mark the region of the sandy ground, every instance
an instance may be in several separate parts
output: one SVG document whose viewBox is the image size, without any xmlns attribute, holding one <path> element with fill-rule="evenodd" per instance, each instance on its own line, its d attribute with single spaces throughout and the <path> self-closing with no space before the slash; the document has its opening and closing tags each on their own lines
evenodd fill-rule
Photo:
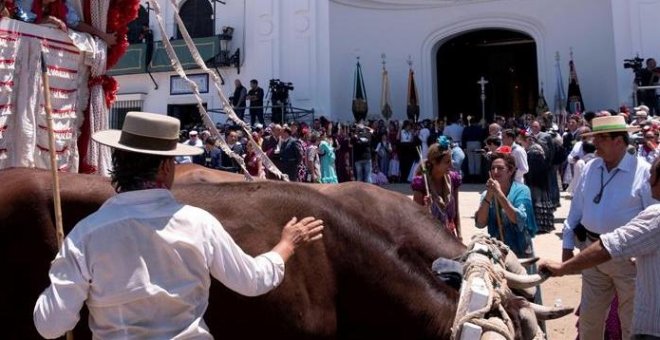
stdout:
<svg viewBox="0 0 660 340">
<path fill-rule="evenodd" d="M 542 297 L 545 305 L 552 305 L 560 300 L 563 306 L 577 307 L 580 299 L 580 275 L 572 275 L 559 278 L 551 278 L 542 285 Z M 564 193 L 562 193 L 561 206 L 555 213 L 555 231 L 550 233 L 536 236 L 533 241 L 536 253 L 540 258 L 549 259 L 557 261 L 561 261 L 561 236 L 562 224 L 567 215 L 571 200 L 567 200 Z M 459 195 L 461 222 L 464 240 L 468 240 L 476 233 L 485 233 L 485 230 L 475 229 L 473 216 L 478 208 L 480 193 L 484 188 L 484 184 L 465 184 L 461 186 Z M 577 334 L 575 326 L 577 318 L 572 314 L 560 319 L 546 322 L 548 339 L 575 339 Z M 404 184 L 387 185 L 387 188 L 407 195 L 411 194 L 409 185 Z"/>
</svg>

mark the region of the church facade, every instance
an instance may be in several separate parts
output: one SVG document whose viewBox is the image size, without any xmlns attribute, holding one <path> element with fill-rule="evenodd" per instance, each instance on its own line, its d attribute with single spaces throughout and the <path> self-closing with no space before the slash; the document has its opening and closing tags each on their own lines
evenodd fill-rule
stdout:
<svg viewBox="0 0 660 340">
<path fill-rule="evenodd" d="M 291 82 L 294 88 L 290 93 L 292 107 L 313 109 L 315 115 L 342 121 L 352 120 L 351 105 L 354 88 L 354 74 L 358 57 L 362 68 L 369 108 L 369 117 L 380 117 L 381 79 L 384 61 L 389 74 L 393 119 L 405 119 L 409 67 L 414 70 L 422 118 L 442 117 L 458 110 L 467 115 L 479 116 L 480 87 L 477 83 L 481 76 L 488 80 L 485 103 L 487 117 L 499 108 L 490 102 L 498 100 L 509 114 L 532 110 L 542 86 L 548 105 L 553 109 L 558 80 L 557 62 L 565 92 L 568 85 L 570 56 L 574 62 L 586 110 L 608 109 L 633 104 L 633 71 L 624 67 L 624 59 L 660 57 L 660 0 L 323 0 L 228 0 L 223 4 L 201 0 L 186 0 L 179 3 L 179 10 L 195 1 L 195 12 L 211 11 L 209 20 L 216 27 L 210 40 L 219 39 L 223 27 L 230 26 L 234 29 L 227 56 L 240 48 L 239 69 L 226 61 L 215 65 L 225 79 L 224 94 L 233 92 L 233 81 L 238 78 L 247 86 L 250 79 L 257 79 L 267 93 L 270 79 Z M 173 71 L 145 66 L 144 72 L 115 72 L 121 89 L 115 107 L 165 113 L 196 104 L 195 98 L 181 89 Z M 222 106 L 210 79 L 193 67 L 186 71 L 209 90 L 201 95 L 205 106 L 214 113 L 215 120 L 225 121 L 218 113 Z M 161 1 L 167 38 L 176 43 L 178 36 L 170 1 Z M 474 45 L 472 50 L 455 48 L 470 55 L 454 55 L 455 63 L 443 66 L 443 51 L 457 42 Z M 162 39 L 153 11 L 145 11 L 156 42 Z M 517 61 L 519 53 L 507 47 L 526 45 L 532 50 L 524 61 Z M 506 81 L 501 73 L 493 74 L 497 68 L 522 73 Z M 445 103 L 460 95 L 460 102 L 448 109 Z M 504 101 L 517 96 L 523 98 L 510 105 Z M 514 92 L 525 84 L 527 92 L 520 94 Z M 459 40 L 470 33 L 471 40 Z M 443 91 L 454 91 L 449 98 Z M 454 67 L 466 72 L 451 72 Z"/>
</svg>

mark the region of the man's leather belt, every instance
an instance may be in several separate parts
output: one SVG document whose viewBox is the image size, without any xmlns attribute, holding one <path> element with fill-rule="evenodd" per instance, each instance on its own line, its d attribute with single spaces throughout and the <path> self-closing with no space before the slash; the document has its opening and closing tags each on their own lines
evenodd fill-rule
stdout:
<svg viewBox="0 0 660 340">
<path fill-rule="evenodd" d="M 597 241 L 595 240 L 599 240 L 600 236 L 600 234 L 592 232 L 588 230 L 586 230 L 587 237 L 592 240 Z"/>
</svg>

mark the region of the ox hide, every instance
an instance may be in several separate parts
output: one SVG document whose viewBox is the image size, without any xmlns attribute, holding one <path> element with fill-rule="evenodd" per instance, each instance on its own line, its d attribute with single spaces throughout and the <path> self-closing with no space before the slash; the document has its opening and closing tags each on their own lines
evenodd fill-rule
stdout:
<svg viewBox="0 0 660 340">
<path fill-rule="evenodd" d="M 430 270 L 431 261 L 439 256 L 453 257 L 465 250 L 464 246 L 436 227 L 432 219 L 406 197 L 372 186 L 357 185 L 357 190 L 348 185 L 310 187 L 302 185 L 267 181 L 250 183 L 185 184 L 178 180 L 173 193 L 182 202 L 203 208 L 215 215 L 240 246 L 249 254 L 256 255 L 269 250 L 279 241 L 282 226 L 293 216 L 313 215 L 324 220 L 326 226 L 322 240 L 300 249 L 287 265 L 285 278 L 281 286 L 269 293 L 255 298 L 243 297 L 230 291 L 216 281 L 212 284 L 209 307 L 205 319 L 215 337 L 223 339 L 252 339 L 263 338 L 286 339 L 346 339 L 365 338 L 414 339 L 448 338 L 458 299 L 457 292 L 435 278 Z M 38 337 L 32 323 L 32 310 L 39 293 L 49 284 L 47 273 L 57 248 L 55 234 L 50 173 L 26 168 L 0 171 L 4 194 L 0 196 L 0 249 L 7 275 L 0 290 L 0 304 L 5 307 L 0 314 L 4 338 L 29 339 Z M 63 214 L 66 233 L 81 219 L 97 209 L 113 192 L 107 179 L 89 175 L 61 174 Z M 84 315 L 76 330 L 76 339 L 90 338 Z"/>
</svg>

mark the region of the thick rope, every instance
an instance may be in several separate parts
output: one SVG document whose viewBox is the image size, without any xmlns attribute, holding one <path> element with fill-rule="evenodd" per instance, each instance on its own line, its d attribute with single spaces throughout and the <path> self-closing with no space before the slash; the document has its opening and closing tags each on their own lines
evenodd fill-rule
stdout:
<svg viewBox="0 0 660 340">
<path fill-rule="evenodd" d="M 170 0 L 174 12 L 177 25 L 185 43 L 188 48 L 195 63 L 213 79 L 214 88 L 215 87 L 223 106 L 223 109 L 227 114 L 229 118 L 242 128 L 253 147 L 257 156 L 260 158 L 264 167 L 279 178 L 288 181 L 288 176 L 284 174 L 274 165 L 270 159 L 252 137 L 251 130 L 247 124 L 237 116 L 223 90 L 221 85 L 222 81 L 218 75 L 207 67 L 205 62 L 200 55 L 197 48 L 189 34 L 179 14 L 176 0 Z"/>
<path fill-rule="evenodd" d="M 200 95 L 199 89 L 197 84 L 188 78 L 169 40 L 164 38 L 162 41 L 166 52 L 171 61 L 171 65 L 174 70 L 190 87 L 197 102 L 197 106 L 204 124 L 209 130 L 213 136 L 217 137 L 218 144 L 222 151 L 235 160 L 242 170 L 245 176 L 246 180 L 251 181 L 253 180 L 246 168 L 244 160 L 241 156 L 232 151 L 222 135 L 219 133 L 209 115 L 203 106 L 203 101 Z M 156 0 L 148 0 L 150 5 L 154 9 L 161 35 L 161 36 L 165 37 L 167 36 L 160 6 Z"/>
<path fill-rule="evenodd" d="M 504 269 L 504 257 L 501 249 L 502 243 L 489 237 L 477 235 L 472 240 L 468 247 L 469 251 L 460 258 L 465 262 L 464 269 L 464 277 L 469 279 L 464 283 L 464 287 L 470 287 L 472 283 L 472 276 L 477 273 L 479 278 L 483 275 L 486 287 L 489 293 L 486 305 L 482 308 L 468 313 L 467 310 L 469 301 L 464 300 L 465 294 L 461 294 L 456 315 L 464 315 L 456 319 L 452 327 L 452 339 L 459 339 L 464 324 L 468 322 L 480 326 L 483 330 L 496 332 L 508 340 L 514 340 L 515 332 L 512 321 L 502 305 L 503 300 L 512 294 L 507 285 L 502 272 L 497 270 L 494 265 L 501 265 Z M 486 314 L 492 311 L 497 311 L 507 328 L 503 327 L 498 323 L 489 321 L 485 319 Z M 478 253 L 488 257 L 489 261 L 480 260 L 474 261 L 467 261 L 469 254 Z M 479 251 L 475 251 L 474 247 L 476 243 L 485 244 L 488 248 L 488 254 Z"/>
</svg>

